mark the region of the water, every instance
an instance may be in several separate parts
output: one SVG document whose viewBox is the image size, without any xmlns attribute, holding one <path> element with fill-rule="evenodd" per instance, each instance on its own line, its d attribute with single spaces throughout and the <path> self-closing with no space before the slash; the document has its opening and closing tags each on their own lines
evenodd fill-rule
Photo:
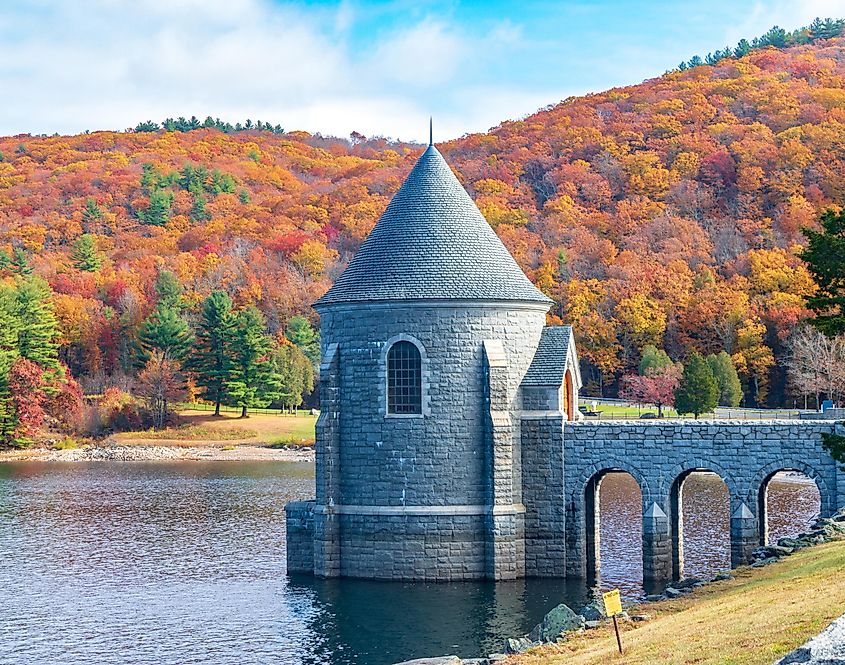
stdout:
<svg viewBox="0 0 845 665">
<path fill-rule="evenodd" d="M 228 462 L 172 462 L 151 464 L 129 463 L 68 464 L 20 463 L 0 465 L 0 664 L 184 664 L 385 665 L 402 659 L 447 653 L 471 656 L 499 650 L 503 637 L 525 633 L 559 601 L 577 605 L 587 596 L 581 583 L 535 579 L 504 583 L 413 584 L 287 577 L 284 573 L 284 503 L 313 496 L 312 464 Z M 629 597 L 641 594 L 638 488 L 628 476 L 613 473 L 601 485 L 603 586 L 620 586 Z M 811 486 L 791 482 L 774 485 L 770 493 L 773 538 L 798 529 L 818 505 Z M 684 489 L 704 503 L 685 497 L 685 521 L 702 544 L 726 552 L 727 536 L 694 519 L 710 519 L 719 481 L 704 476 L 702 488 Z M 798 507 L 799 520 L 777 522 L 778 506 Z M 705 556 L 695 565 L 714 570 L 724 567 Z"/>
</svg>

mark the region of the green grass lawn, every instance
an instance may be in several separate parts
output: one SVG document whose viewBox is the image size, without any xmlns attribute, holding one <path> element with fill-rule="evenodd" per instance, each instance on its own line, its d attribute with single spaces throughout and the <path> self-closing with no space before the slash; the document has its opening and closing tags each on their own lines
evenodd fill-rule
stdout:
<svg viewBox="0 0 845 665">
<path fill-rule="evenodd" d="M 223 442 L 237 442 L 243 444 L 280 446 L 287 445 L 310 446 L 314 444 L 316 416 L 301 410 L 295 415 L 263 412 L 250 414 L 248 418 L 241 419 L 238 412 L 222 412 L 218 418 L 209 411 L 190 408 L 178 411 L 180 425 L 159 431 L 122 433 L 114 436 L 120 443 L 129 445 L 147 443 L 151 441 L 200 445 L 213 445 Z"/>
<path fill-rule="evenodd" d="M 768 665 L 817 634 L 845 611 L 845 576 L 841 573 L 845 556 L 845 540 L 806 549 L 764 568 L 743 568 L 735 571 L 736 579 L 711 584 L 679 599 L 644 605 L 637 609 L 653 616 L 652 620 L 641 623 L 625 623 L 621 625 L 624 655 L 618 655 L 612 625 L 572 636 L 563 644 L 534 649 L 526 655 L 513 657 L 506 662 L 512 665 L 678 665 L 693 663 L 700 665 Z"/>
</svg>

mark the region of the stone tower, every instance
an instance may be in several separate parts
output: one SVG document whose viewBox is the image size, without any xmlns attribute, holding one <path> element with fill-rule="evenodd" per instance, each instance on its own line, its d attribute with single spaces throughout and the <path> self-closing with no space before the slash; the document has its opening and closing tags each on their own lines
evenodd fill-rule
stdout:
<svg viewBox="0 0 845 665">
<path fill-rule="evenodd" d="M 511 579 L 526 574 L 526 541 L 521 440 L 522 383 L 530 368 L 532 407 L 565 412 L 556 396 L 568 401 L 570 417 L 579 383 L 567 369 L 575 360 L 569 328 L 544 328 L 551 301 L 533 286 L 504 247 L 438 151 L 430 144 L 344 273 L 315 306 L 321 317 L 322 361 L 320 373 L 321 413 L 317 423 L 316 500 L 287 505 L 288 569 L 326 577 L 341 576 L 392 579 Z M 544 371 L 549 364 L 563 370 Z"/>
</svg>

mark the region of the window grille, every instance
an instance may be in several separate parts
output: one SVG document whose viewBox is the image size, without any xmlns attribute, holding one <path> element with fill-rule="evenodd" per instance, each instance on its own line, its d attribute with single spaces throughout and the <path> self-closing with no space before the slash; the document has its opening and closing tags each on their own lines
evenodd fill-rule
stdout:
<svg viewBox="0 0 845 665">
<path fill-rule="evenodd" d="M 406 341 L 398 341 L 390 348 L 387 358 L 387 395 L 388 399 L 387 410 L 388 414 L 422 414 L 421 366 L 421 356 L 419 350 L 413 343 Z"/>
</svg>

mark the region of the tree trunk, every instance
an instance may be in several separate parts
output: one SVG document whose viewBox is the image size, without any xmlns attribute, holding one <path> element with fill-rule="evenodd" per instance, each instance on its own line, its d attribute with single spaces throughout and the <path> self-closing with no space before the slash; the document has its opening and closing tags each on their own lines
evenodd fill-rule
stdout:
<svg viewBox="0 0 845 665">
<path fill-rule="evenodd" d="M 241 418 L 247 418 L 247 408 L 244 404 L 244 406 L 242 406 Z"/>
<path fill-rule="evenodd" d="M 214 416 L 220 417 L 220 409 L 221 403 L 219 399 L 215 401 L 215 407 Z"/>
</svg>

